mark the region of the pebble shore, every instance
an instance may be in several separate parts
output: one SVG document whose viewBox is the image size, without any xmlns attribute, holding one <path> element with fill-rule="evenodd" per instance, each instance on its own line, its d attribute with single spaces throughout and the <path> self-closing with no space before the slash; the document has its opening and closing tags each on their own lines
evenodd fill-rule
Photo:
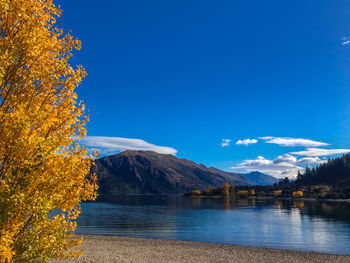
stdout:
<svg viewBox="0 0 350 263">
<path fill-rule="evenodd" d="M 84 235 L 84 240 L 81 248 L 84 249 L 84 254 L 81 258 L 67 261 L 64 262 L 85 263 L 110 263 L 114 262 L 123 263 L 149 263 L 172 262 L 177 263 L 184 262 L 188 263 L 193 262 L 197 263 L 212 262 L 218 263 L 222 262 L 243 263 L 331 263 L 350 263 L 350 256 L 326 254 L 311 252 L 304 252 L 289 250 L 249 247 L 234 245 L 228 245 L 208 243 L 167 240 L 144 239 L 113 236 L 100 236 Z"/>
</svg>

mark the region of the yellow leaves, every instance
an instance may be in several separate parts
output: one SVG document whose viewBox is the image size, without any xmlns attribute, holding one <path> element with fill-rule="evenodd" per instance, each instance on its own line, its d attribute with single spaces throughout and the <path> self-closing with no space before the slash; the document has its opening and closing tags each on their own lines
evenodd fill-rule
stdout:
<svg viewBox="0 0 350 263">
<path fill-rule="evenodd" d="M 0 262 L 11 262 L 12 258 L 13 257 L 15 253 L 11 248 L 13 241 L 12 237 L 10 236 L 6 233 L 1 233 L 0 240 L 0 253 L 1 257 L 0 258 Z"/>
<path fill-rule="evenodd" d="M 85 126 L 88 119 L 84 111 L 85 105 L 79 102 L 75 90 L 86 75 L 85 69 L 80 66 L 74 69 L 67 63 L 74 49 L 80 49 L 82 43 L 68 34 L 64 34 L 63 30 L 54 27 L 57 18 L 62 11 L 54 6 L 52 0 L 14 0 L 10 2 L 6 0 L 0 0 L 0 233 L 0 262 L 13 260 L 17 262 L 46 261 L 50 258 L 66 257 L 79 255 L 79 251 L 70 252 L 70 248 L 79 244 L 70 233 L 76 229 L 75 220 L 80 213 L 79 202 L 96 198 L 97 182 L 96 175 L 89 175 L 93 156 L 88 156 L 86 149 L 77 144 L 75 140 L 83 137 L 86 132 Z"/>
<path fill-rule="evenodd" d="M 249 195 L 252 196 L 256 195 L 256 193 L 254 189 L 252 189 L 249 191 Z"/>
<path fill-rule="evenodd" d="M 10 11 L 10 7 L 9 0 L 0 0 L 0 12 L 4 12 L 6 13 Z"/>
<path fill-rule="evenodd" d="M 5 78 L 5 74 L 6 72 L 4 68 L 2 67 L 0 67 L 0 87 L 4 82 Z"/>
</svg>

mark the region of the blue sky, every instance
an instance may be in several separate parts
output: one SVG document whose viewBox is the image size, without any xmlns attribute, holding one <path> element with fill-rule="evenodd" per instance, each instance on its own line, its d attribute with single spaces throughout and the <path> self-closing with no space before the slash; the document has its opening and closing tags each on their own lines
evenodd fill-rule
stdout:
<svg viewBox="0 0 350 263">
<path fill-rule="evenodd" d="M 78 89 L 78 94 L 91 112 L 91 120 L 88 126 L 88 136 L 99 136 L 104 138 L 88 137 L 86 143 L 91 146 L 99 146 L 109 153 L 119 150 L 143 148 L 166 152 L 201 163 L 230 171 L 248 171 L 254 168 L 278 176 L 290 175 L 307 164 L 302 158 L 319 157 L 319 163 L 325 158 L 335 157 L 334 152 L 317 152 L 318 156 L 304 151 L 307 148 L 334 149 L 350 149 L 350 1 L 279 1 L 231 1 L 166 1 L 104 0 L 100 1 L 76 0 L 55 0 L 65 10 L 58 24 L 66 30 L 71 30 L 83 43 L 82 51 L 76 53 L 70 64 L 83 64 L 89 75 Z M 306 139 L 326 144 L 310 148 L 310 142 L 296 144 L 291 140 L 283 145 L 258 138 L 267 136 Z M 246 139 L 258 140 L 246 146 L 235 142 Z M 232 140 L 229 144 L 222 148 L 222 139 Z M 293 166 L 290 170 L 280 163 Z M 302 151 L 304 155 L 294 154 Z"/>
</svg>

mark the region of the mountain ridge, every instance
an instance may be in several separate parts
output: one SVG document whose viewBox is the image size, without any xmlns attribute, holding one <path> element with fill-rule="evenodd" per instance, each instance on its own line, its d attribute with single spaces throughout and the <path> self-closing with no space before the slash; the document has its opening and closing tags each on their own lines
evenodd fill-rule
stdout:
<svg viewBox="0 0 350 263">
<path fill-rule="evenodd" d="M 279 179 L 274 177 L 257 171 L 253 171 L 247 174 L 244 174 L 244 176 L 257 185 L 264 185 L 262 186 L 270 185 L 274 185 L 272 184 L 277 183 L 281 180 Z"/>
<path fill-rule="evenodd" d="M 99 179 L 100 191 L 100 195 L 105 196 L 110 196 L 124 194 L 180 194 L 197 189 L 205 189 L 222 185 L 226 181 L 231 184 L 236 185 L 255 185 L 256 183 L 242 174 L 226 172 L 213 167 L 207 167 L 202 164 L 198 164 L 190 160 L 177 158 L 176 156 L 169 154 L 161 154 L 149 151 L 133 151 L 129 150 L 114 155 L 106 156 L 96 160 L 93 170 L 97 175 Z"/>
</svg>

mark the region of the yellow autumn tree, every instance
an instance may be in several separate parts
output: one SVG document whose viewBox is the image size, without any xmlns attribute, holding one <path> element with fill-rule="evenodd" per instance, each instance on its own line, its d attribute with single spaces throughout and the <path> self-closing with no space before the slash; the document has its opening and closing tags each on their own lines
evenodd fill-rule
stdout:
<svg viewBox="0 0 350 263">
<path fill-rule="evenodd" d="M 227 197 L 229 197 L 230 184 L 227 182 L 225 182 L 222 187 L 222 196 Z"/>
<path fill-rule="evenodd" d="M 75 90 L 86 74 L 82 67 L 73 68 L 68 64 L 73 51 L 80 49 L 80 42 L 54 25 L 62 10 L 55 7 L 52 0 L 0 0 L 0 262 L 44 262 L 51 258 L 63 258 L 78 255 L 70 249 L 81 242 L 72 234 L 76 226 L 75 220 L 80 212 L 79 202 L 96 198 L 96 176 L 89 175 L 92 157 L 78 142 L 86 133 L 85 128 L 87 117 L 84 111 L 84 105 L 78 101 Z"/>
</svg>

